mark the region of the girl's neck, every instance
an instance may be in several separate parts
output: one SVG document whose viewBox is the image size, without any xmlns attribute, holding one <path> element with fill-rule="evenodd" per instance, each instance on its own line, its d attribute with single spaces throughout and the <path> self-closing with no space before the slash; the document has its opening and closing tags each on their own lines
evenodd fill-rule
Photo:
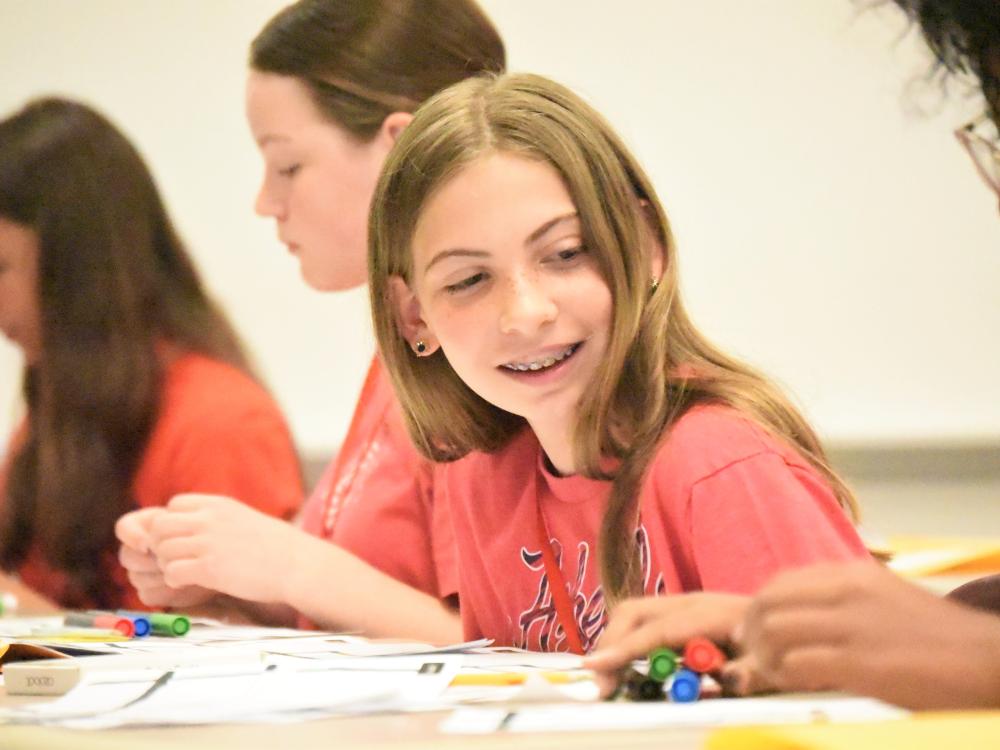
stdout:
<svg viewBox="0 0 1000 750">
<path fill-rule="evenodd" d="M 572 427 L 563 420 L 548 420 L 544 422 L 529 422 L 541 446 L 550 467 L 560 476 L 570 476 L 577 473 L 572 440 Z"/>
</svg>

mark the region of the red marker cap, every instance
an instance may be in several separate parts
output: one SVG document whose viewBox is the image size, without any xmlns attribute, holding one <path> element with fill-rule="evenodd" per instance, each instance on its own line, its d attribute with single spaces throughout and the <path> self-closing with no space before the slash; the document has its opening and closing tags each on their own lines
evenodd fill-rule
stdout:
<svg viewBox="0 0 1000 750">
<path fill-rule="evenodd" d="M 726 661 L 726 657 L 718 647 L 707 638 L 696 637 L 689 640 L 685 646 L 683 657 L 685 667 L 696 672 L 703 673 L 715 671 L 722 667 Z"/>
<path fill-rule="evenodd" d="M 112 630 L 116 631 L 126 638 L 134 638 L 135 630 L 134 624 L 130 619 L 109 613 L 97 612 L 87 612 L 77 613 L 71 612 L 64 616 L 64 624 L 68 626 Z"/>
<path fill-rule="evenodd" d="M 94 615 L 93 627 L 109 629 L 118 631 L 123 635 L 130 638 L 134 636 L 135 632 L 134 623 L 129 619 L 110 614 L 106 615 Z"/>
</svg>

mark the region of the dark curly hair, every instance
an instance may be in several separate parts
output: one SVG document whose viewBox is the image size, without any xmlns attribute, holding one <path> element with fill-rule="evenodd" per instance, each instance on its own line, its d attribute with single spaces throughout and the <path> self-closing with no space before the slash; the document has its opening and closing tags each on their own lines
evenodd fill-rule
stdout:
<svg viewBox="0 0 1000 750">
<path fill-rule="evenodd" d="M 986 101 L 990 117 L 1000 130 L 1000 0 L 893 0 L 919 28 L 937 60 L 936 65 L 950 74 L 971 74 L 977 78 Z"/>
</svg>

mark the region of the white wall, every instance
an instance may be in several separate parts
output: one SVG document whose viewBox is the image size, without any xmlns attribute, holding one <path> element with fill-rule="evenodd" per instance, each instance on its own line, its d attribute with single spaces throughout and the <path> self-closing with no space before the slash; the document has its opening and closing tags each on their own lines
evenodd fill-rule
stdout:
<svg viewBox="0 0 1000 750">
<path fill-rule="evenodd" d="M 682 273 L 689 306 L 708 335 L 772 373 L 792 389 L 827 439 L 838 442 L 1000 441 L 1000 230 L 996 199 L 983 187 L 950 131 L 976 111 L 976 102 L 957 97 L 939 107 L 933 116 L 914 116 L 904 94 L 926 70 L 926 55 L 892 9 L 858 14 L 852 0 L 573 0 L 483 0 L 507 40 L 512 68 L 549 74 L 576 88 L 605 112 L 645 162 L 660 190 L 680 242 Z M 134 138 L 150 161 L 175 217 L 211 286 L 233 314 L 307 453 L 328 452 L 343 435 L 372 345 L 363 294 L 323 297 L 306 290 L 269 224 L 250 212 L 260 165 L 242 119 L 242 79 L 247 43 L 282 2 L 272 0 L 0 0 L 0 110 L 7 112 L 29 96 L 55 91 L 83 98 L 107 112 Z M 10 424 L 19 364 L 14 350 L 0 347 L 0 429 Z"/>
</svg>

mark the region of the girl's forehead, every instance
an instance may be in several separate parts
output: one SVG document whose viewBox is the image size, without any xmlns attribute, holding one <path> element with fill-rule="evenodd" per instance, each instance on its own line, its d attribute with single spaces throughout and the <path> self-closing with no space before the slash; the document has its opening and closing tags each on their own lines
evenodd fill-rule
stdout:
<svg viewBox="0 0 1000 750">
<path fill-rule="evenodd" d="M 306 85 L 299 78 L 251 70 L 248 75 L 246 89 L 246 115 L 255 139 L 261 146 L 266 139 L 284 136 L 306 129 L 324 125 L 335 127 L 319 111 Z"/>
<path fill-rule="evenodd" d="M 426 268 L 438 254 L 460 250 L 495 254 L 533 246 L 544 238 L 546 229 L 553 226 L 570 231 L 577 227 L 576 217 L 577 209 L 558 172 L 547 162 L 502 152 L 495 152 L 467 164 L 436 189 L 422 205 L 414 229 L 410 250 L 416 269 Z"/>
</svg>

